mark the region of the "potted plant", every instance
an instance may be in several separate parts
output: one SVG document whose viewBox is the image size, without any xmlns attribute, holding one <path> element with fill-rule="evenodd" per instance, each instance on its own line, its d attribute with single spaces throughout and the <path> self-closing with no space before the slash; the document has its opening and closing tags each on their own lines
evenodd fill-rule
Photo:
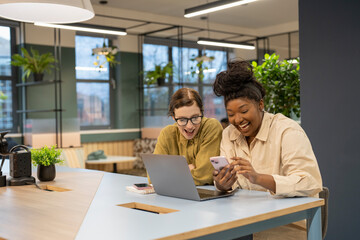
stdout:
<svg viewBox="0 0 360 240">
<path fill-rule="evenodd" d="M 263 64 L 259 65 L 255 62 L 252 61 L 253 71 L 256 78 L 264 87 L 267 95 L 264 100 L 265 108 L 268 112 L 275 113 L 281 113 L 289 117 L 294 114 L 298 119 L 300 116 L 300 94 L 299 65 L 298 58 L 295 64 L 287 60 L 279 61 L 279 55 L 274 54 L 270 55 L 265 53 Z"/>
<path fill-rule="evenodd" d="M 25 48 L 21 48 L 22 55 L 18 54 L 13 54 L 11 64 L 15 66 L 18 66 L 23 68 L 23 72 L 22 79 L 23 81 L 29 77 L 31 73 L 33 73 L 35 82 L 36 81 L 42 81 L 44 74 L 44 72 L 51 73 L 51 69 L 54 68 L 54 64 L 56 61 L 52 54 L 52 53 L 39 54 L 37 50 L 30 48 L 31 55 Z"/>
<path fill-rule="evenodd" d="M 145 76 L 145 81 L 148 85 L 153 84 L 157 82 L 159 86 L 164 85 L 165 83 L 165 79 L 173 75 L 173 66 L 172 62 L 168 62 L 166 65 L 162 64 L 158 65 L 155 65 L 154 70 L 146 72 L 144 78 Z"/>
<path fill-rule="evenodd" d="M 60 159 L 61 151 L 60 149 L 56 149 L 54 144 L 50 149 L 46 146 L 40 149 L 32 149 L 31 152 L 31 156 L 32 162 L 34 166 L 37 166 L 37 176 L 40 181 L 51 181 L 55 178 L 56 174 L 55 164 L 59 163 L 63 163 L 63 159 Z"/>
</svg>

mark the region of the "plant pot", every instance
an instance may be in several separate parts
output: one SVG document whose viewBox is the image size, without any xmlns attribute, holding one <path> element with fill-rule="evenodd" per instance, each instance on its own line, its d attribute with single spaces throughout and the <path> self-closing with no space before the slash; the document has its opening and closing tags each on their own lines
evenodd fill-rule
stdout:
<svg viewBox="0 0 360 240">
<path fill-rule="evenodd" d="M 157 78 L 157 82 L 158 86 L 161 86 L 165 85 L 165 78 Z"/>
<path fill-rule="evenodd" d="M 37 170 L 37 177 L 39 181 L 50 181 L 54 180 L 54 179 L 56 175 L 56 169 L 54 164 L 48 166 L 38 165 Z"/>
<path fill-rule="evenodd" d="M 44 74 L 42 73 L 33 73 L 35 83 L 36 82 L 38 82 L 43 80 Z"/>
</svg>

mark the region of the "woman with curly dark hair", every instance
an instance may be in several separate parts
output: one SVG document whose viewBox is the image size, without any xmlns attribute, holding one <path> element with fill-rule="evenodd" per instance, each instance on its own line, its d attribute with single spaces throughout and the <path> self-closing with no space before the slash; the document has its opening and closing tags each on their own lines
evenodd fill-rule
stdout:
<svg viewBox="0 0 360 240">
<path fill-rule="evenodd" d="M 226 157 L 230 164 L 219 172 L 214 170 L 214 181 L 217 188 L 223 191 L 230 191 L 237 188 L 253 190 L 266 191 L 273 195 L 285 197 L 302 196 L 316 196 L 322 189 L 322 181 L 318 165 L 309 140 L 304 131 L 297 122 L 280 114 L 272 114 L 264 111 L 264 98 L 266 93 L 263 87 L 254 77 L 251 65 L 245 61 L 235 61 L 228 64 L 228 69 L 218 74 L 213 85 L 214 93 L 218 96 L 223 96 L 230 125 L 223 132 L 220 150 L 222 155 Z M 260 239 L 268 238 L 285 239 L 281 237 L 272 235 L 271 231 L 261 232 L 267 236 L 259 234 L 253 237 L 260 236 Z M 289 230 L 285 225 L 281 230 L 284 235 Z M 298 232 L 293 239 L 301 239 Z"/>
</svg>

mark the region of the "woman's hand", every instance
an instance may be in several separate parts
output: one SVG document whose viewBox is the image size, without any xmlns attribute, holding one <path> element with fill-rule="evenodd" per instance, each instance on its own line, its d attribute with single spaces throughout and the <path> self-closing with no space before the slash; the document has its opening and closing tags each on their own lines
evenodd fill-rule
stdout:
<svg viewBox="0 0 360 240">
<path fill-rule="evenodd" d="M 241 174 L 248 179 L 251 183 L 256 184 L 257 184 L 257 180 L 259 175 L 252 166 L 250 162 L 249 161 L 239 157 L 235 157 L 231 158 L 233 161 L 231 164 L 233 167 L 231 174 L 236 174 L 234 173 Z"/>
<path fill-rule="evenodd" d="M 248 179 L 251 183 L 259 185 L 275 193 L 276 193 L 276 184 L 274 179 L 272 175 L 266 174 L 257 173 L 249 161 L 239 157 L 235 157 L 231 158 L 233 161 L 230 165 L 234 166 L 231 173 L 236 175 L 237 174 L 241 174 Z"/>
<path fill-rule="evenodd" d="M 230 163 L 229 165 L 225 166 L 220 172 L 216 170 L 214 170 L 213 175 L 214 180 L 216 184 L 217 189 L 221 191 L 227 191 L 232 189 L 232 185 L 236 182 L 237 178 L 236 174 L 232 174 L 233 169 L 234 165 L 233 167 Z"/>
<path fill-rule="evenodd" d="M 190 170 L 190 171 L 196 167 L 192 164 L 189 164 L 188 166 Z"/>
</svg>

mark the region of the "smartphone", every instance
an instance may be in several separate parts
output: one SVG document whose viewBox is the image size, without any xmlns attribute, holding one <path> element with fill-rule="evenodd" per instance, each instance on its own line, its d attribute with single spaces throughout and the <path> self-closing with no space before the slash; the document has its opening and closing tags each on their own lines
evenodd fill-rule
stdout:
<svg viewBox="0 0 360 240">
<path fill-rule="evenodd" d="M 137 183 L 133 185 L 136 189 L 140 190 L 147 189 L 151 189 L 152 187 L 152 186 L 146 183 Z"/>
<path fill-rule="evenodd" d="M 210 161 L 212 164 L 215 170 L 221 171 L 225 166 L 229 164 L 229 163 L 226 158 L 227 157 L 221 156 L 218 156 L 214 157 L 210 157 Z"/>
</svg>

